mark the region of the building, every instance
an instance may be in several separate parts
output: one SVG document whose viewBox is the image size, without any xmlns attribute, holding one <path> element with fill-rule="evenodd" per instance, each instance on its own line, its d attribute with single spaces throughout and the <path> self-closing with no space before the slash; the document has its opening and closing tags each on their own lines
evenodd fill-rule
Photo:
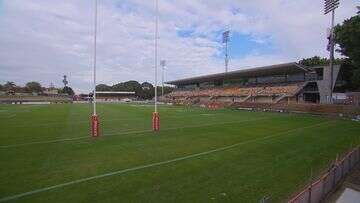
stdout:
<svg viewBox="0 0 360 203">
<path fill-rule="evenodd" d="M 97 91 L 96 94 L 96 100 L 100 102 L 108 102 L 125 101 L 130 101 L 136 98 L 135 93 L 136 92 L 131 92 L 119 91 L 115 92 L 109 91 L 102 91 L 104 92 Z"/>
<path fill-rule="evenodd" d="M 59 90 L 54 88 L 45 88 L 42 93 L 42 94 L 47 95 L 58 95 L 59 94 Z"/>
<path fill-rule="evenodd" d="M 168 84 L 175 85 L 177 90 L 165 96 L 165 99 L 172 102 L 191 104 L 214 101 L 221 102 L 249 102 L 270 103 L 293 102 L 329 103 L 331 91 L 334 87 L 341 67 L 335 64 L 333 74 L 333 84 L 330 85 L 331 81 L 330 70 L 328 66 L 311 67 L 306 67 L 296 63 L 286 63 L 282 64 L 272 65 L 221 73 L 188 78 L 165 82 Z"/>
</svg>

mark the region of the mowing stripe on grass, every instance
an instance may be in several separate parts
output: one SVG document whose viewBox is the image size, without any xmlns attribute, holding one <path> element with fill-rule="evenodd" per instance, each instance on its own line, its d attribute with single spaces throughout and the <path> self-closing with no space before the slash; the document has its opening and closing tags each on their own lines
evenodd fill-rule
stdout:
<svg viewBox="0 0 360 203">
<path fill-rule="evenodd" d="M 139 170 L 168 164 L 181 161 L 206 155 L 211 154 L 217 152 L 223 151 L 242 145 L 259 141 L 261 141 L 276 137 L 282 136 L 282 135 L 297 131 L 320 126 L 321 125 L 329 123 L 334 121 L 326 121 L 328 122 L 323 122 L 308 126 L 298 128 L 282 132 L 267 136 L 250 140 L 237 143 L 228 146 L 222 147 L 207 151 L 176 158 L 168 160 L 150 164 L 143 165 L 131 168 L 115 171 L 98 175 L 67 182 L 60 184 L 42 188 L 6 197 L 0 199 L 0 202 L 4 202 L 6 201 L 13 200 L 28 196 L 47 191 L 72 185 L 89 181 L 102 178 L 125 173 Z"/>
<path fill-rule="evenodd" d="M 61 142 L 72 141 L 82 139 L 92 138 L 89 136 L 80 136 L 82 137 L 67 138 L 61 139 L 57 139 L 45 141 L 31 142 L 18 144 L 8 145 L 4 145 L 0 146 L 0 149 L 7 148 L 17 147 L 31 145 L 41 144 L 45 144 Z M 271 119 L 269 118 L 258 118 L 260 119 L 255 119 L 240 121 L 227 122 L 217 123 L 207 124 L 197 125 L 178 127 L 168 128 L 162 129 L 162 131 L 173 130 L 184 129 L 188 128 L 205 127 L 209 126 L 226 124 L 237 123 L 241 123 L 255 121 Z M 140 131 L 132 131 L 120 133 L 113 133 L 103 134 L 104 137 L 112 136 L 116 135 L 120 135 L 137 134 L 142 133 L 153 132 L 153 130 L 142 130 Z M 99 138 L 95 138 L 97 139 L 101 138 L 101 135 Z"/>
<path fill-rule="evenodd" d="M 45 126 L 58 125 L 63 123 L 61 122 L 56 121 L 52 122 L 44 122 L 36 124 L 29 124 L 17 125 L 19 124 L 7 126 L 8 127 L 16 128 L 23 127 L 38 127 Z M 142 118 L 136 118 L 130 119 L 126 118 L 128 119 L 113 119 L 105 120 L 105 122 L 122 121 L 139 120 Z M 84 121 L 71 122 L 71 124 L 88 124 L 92 121 L 88 120 L 82 120 Z M 102 122 L 104 122 L 103 120 Z"/>
<path fill-rule="evenodd" d="M 8 126 L 6 127 L 11 128 L 28 127 L 35 127 L 48 126 L 62 124 L 62 122 L 56 121 L 51 121 L 49 122 L 44 122 L 36 124 L 26 123 L 21 125 L 17 124 L 13 125 L 11 124 Z M 132 119 L 126 118 L 112 119 L 104 120 L 100 120 L 103 122 L 108 123 L 106 122 L 121 121 L 126 121 L 141 120 L 144 118 L 139 117 L 137 118 L 130 118 Z M 183 115 L 171 116 L 163 115 L 162 118 L 182 118 L 198 116 L 202 116 L 205 114 L 199 114 L 195 115 L 190 115 L 192 116 L 187 115 Z M 72 122 L 70 123 L 72 124 L 90 124 L 91 121 L 89 120 L 80 120 L 82 121 Z M 214 115 L 218 115 L 222 113 L 218 113 L 216 114 L 211 114 Z M 13 117 L 17 114 L 12 114 L 13 116 L 11 117 Z M 11 118 L 9 117 L 4 117 L 7 118 Z"/>
</svg>

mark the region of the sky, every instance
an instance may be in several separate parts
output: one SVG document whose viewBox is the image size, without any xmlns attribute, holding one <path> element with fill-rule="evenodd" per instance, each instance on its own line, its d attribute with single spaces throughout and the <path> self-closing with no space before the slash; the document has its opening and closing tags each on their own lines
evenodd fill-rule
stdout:
<svg viewBox="0 0 360 203">
<path fill-rule="evenodd" d="M 229 46 L 229 70 L 236 70 L 264 65 L 291 62 L 316 55 L 327 57 L 326 44 L 326 30 L 330 25 L 330 16 L 323 15 L 323 0 L 195 0 L 159 0 L 159 60 L 166 60 L 165 80 L 172 80 L 224 71 L 224 47 L 222 43 L 222 31 L 231 30 Z M 0 0 L 0 82 L 13 81 L 20 86 L 30 81 L 38 81 L 44 86 L 49 86 L 52 82 L 55 86 L 62 87 L 62 75 L 68 75 L 69 85 L 78 93 L 90 92 L 92 85 L 94 14 L 94 0 Z M 154 58 L 155 0 L 98 0 L 97 82 L 111 85 L 128 80 L 147 81 L 154 83 Z M 336 11 L 336 24 L 355 15 L 359 4 L 359 0 L 340 0 L 340 6 Z"/>
</svg>

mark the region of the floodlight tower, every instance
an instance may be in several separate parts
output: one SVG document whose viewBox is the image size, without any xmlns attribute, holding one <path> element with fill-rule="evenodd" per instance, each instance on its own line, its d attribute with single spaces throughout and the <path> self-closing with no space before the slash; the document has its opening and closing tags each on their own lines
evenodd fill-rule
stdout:
<svg viewBox="0 0 360 203">
<path fill-rule="evenodd" d="M 97 59 L 96 61 L 97 55 L 97 22 L 98 8 L 98 4 L 97 0 L 93 0 L 95 1 L 95 5 L 94 24 L 94 36 L 93 63 L 93 114 L 91 118 L 92 136 L 94 137 L 98 137 L 99 135 L 99 121 L 98 116 L 96 110 L 96 73 Z"/>
<path fill-rule="evenodd" d="M 155 26 L 155 45 L 154 43 L 155 53 L 154 61 L 155 69 L 155 89 L 154 87 L 155 94 L 154 101 L 155 99 L 154 106 L 154 110 L 152 118 L 152 126 L 154 131 L 159 131 L 160 127 L 160 119 L 158 111 L 157 100 L 157 74 L 158 56 L 158 16 L 158 0 L 155 0 L 156 7 Z"/>
<path fill-rule="evenodd" d="M 324 13 L 325 15 L 331 12 L 332 13 L 331 24 L 329 39 L 329 43 L 330 59 L 330 97 L 329 102 L 332 103 L 333 85 L 333 75 L 334 57 L 334 51 L 335 41 L 334 43 L 335 38 L 334 27 L 335 9 L 338 8 L 339 4 L 339 0 L 325 0 L 324 9 Z"/>
<path fill-rule="evenodd" d="M 166 64 L 166 60 L 162 60 L 161 59 L 160 64 L 162 68 L 162 96 L 164 96 L 164 75 Z"/>
<path fill-rule="evenodd" d="M 224 32 L 223 33 L 223 43 L 225 43 L 225 71 L 227 74 L 228 70 L 228 47 L 229 37 L 230 31 L 228 30 Z"/>
<path fill-rule="evenodd" d="M 67 77 L 65 74 L 63 77 L 63 81 L 64 87 L 67 87 L 68 84 Z"/>
</svg>

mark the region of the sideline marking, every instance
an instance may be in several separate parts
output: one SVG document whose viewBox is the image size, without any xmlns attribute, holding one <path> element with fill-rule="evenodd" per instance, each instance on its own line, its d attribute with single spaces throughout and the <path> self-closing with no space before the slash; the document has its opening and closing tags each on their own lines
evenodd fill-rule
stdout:
<svg viewBox="0 0 360 203">
<path fill-rule="evenodd" d="M 167 164 L 193 158 L 198 157 L 209 154 L 222 151 L 233 148 L 237 146 L 268 139 L 281 136 L 281 135 L 290 133 L 299 130 L 301 130 L 318 126 L 329 123 L 334 121 L 326 121 L 328 122 L 323 122 L 308 126 L 298 128 L 282 132 L 276 133 L 272 135 L 266 136 L 261 138 L 257 138 L 250 140 L 236 143 L 232 145 L 226 146 L 203 152 L 189 155 L 168 160 L 159 162 L 135 167 L 116 171 L 111 172 L 98 175 L 67 182 L 60 184 L 42 188 L 39 189 L 17 194 L 12 196 L 5 197 L 0 199 L 0 202 L 3 202 L 16 199 L 27 196 L 47 191 L 76 184 L 85 182 L 106 177 L 125 173 L 139 170 L 153 167 Z"/>
<path fill-rule="evenodd" d="M 0 145 L 0 149 L 16 147 L 31 145 L 40 144 L 46 144 L 60 142 L 70 141 L 82 139 L 91 138 L 92 140 L 91 136 L 80 136 L 82 137 L 67 138 L 61 139 L 57 139 L 45 141 L 31 142 L 18 144 L 6 145 Z M 202 127 L 217 125 L 226 124 L 237 123 L 241 123 L 255 121 L 271 119 L 272 118 L 258 118 L 260 119 L 256 119 L 240 121 L 226 122 L 209 124 L 195 125 L 191 126 L 177 127 L 162 129 L 162 131 L 191 128 Z M 134 134 L 142 133 L 153 132 L 153 130 L 143 130 L 139 131 L 132 131 L 120 133 L 114 133 L 102 134 L 104 135 L 99 137 L 99 138 L 117 135 L 121 135 Z"/>
</svg>

